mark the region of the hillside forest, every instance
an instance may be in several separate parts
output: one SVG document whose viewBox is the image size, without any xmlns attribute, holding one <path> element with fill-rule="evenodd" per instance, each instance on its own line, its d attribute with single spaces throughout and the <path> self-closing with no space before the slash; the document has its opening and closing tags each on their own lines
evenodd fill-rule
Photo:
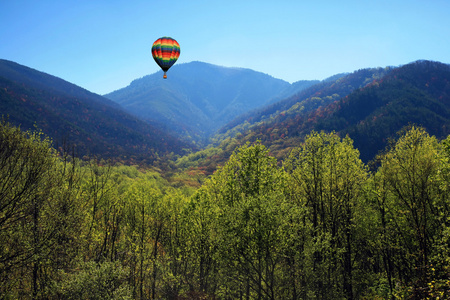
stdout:
<svg viewBox="0 0 450 300">
<path fill-rule="evenodd" d="M 127 165 L 98 159 L 80 160 L 68 146 L 56 152 L 51 140 L 38 130 L 24 131 L 3 120 L 0 126 L 0 273 L 0 299 L 449 299 L 450 290 L 450 138 L 439 140 L 422 127 L 410 126 L 403 129 L 376 158 L 365 164 L 349 135 L 312 130 L 282 158 L 275 158 L 260 141 L 249 142 L 236 148 L 228 159 L 209 177 L 194 168 L 177 169 L 169 175 L 156 167 Z"/>
</svg>

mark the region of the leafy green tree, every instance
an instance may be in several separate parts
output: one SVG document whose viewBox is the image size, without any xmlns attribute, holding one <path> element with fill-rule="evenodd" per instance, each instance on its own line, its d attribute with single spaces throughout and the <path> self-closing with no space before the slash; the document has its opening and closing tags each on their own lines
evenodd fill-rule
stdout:
<svg viewBox="0 0 450 300">
<path fill-rule="evenodd" d="M 9 290 L 22 289 L 24 295 L 28 295 L 34 298 L 38 298 L 46 287 L 46 281 L 42 279 L 41 259 L 47 254 L 57 230 L 53 226 L 52 219 L 45 219 L 46 215 L 54 215 L 50 208 L 50 200 L 52 196 L 53 186 L 55 154 L 50 145 L 50 140 L 43 138 L 40 132 L 21 132 L 19 128 L 14 127 L 3 121 L 0 125 L 0 237 L 3 245 L 0 249 L 0 278 L 1 286 L 0 291 L 4 296 Z M 8 280 L 10 276 L 14 280 Z"/>
<path fill-rule="evenodd" d="M 124 193 L 125 203 L 126 241 L 126 249 L 129 253 L 130 277 L 133 284 L 133 292 L 134 298 L 144 299 L 150 297 L 150 292 L 148 288 L 150 279 L 146 271 L 150 269 L 151 259 L 151 249 L 154 245 L 151 241 L 151 234 L 155 222 L 152 215 L 152 207 L 155 201 L 153 197 L 157 193 L 154 188 L 139 181 L 134 181 L 127 189 L 126 193 Z"/>
<path fill-rule="evenodd" d="M 192 289 L 204 293 L 209 293 L 214 294 L 218 284 L 218 280 L 216 272 L 218 267 L 217 262 L 217 253 L 219 245 L 219 241 L 217 233 L 219 224 L 218 221 L 218 212 L 219 208 L 218 203 L 212 200 L 205 186 L 199 189 L 191 198 L 183 214 L 183 221 L 185 225 L 186 245 L 186 254 L 190 263 L 189 268 L 186 273 L 185 280 Z"/>
<path fill-rule="evenodd" d="M 159 204 L 159 218 L 163 226 L 161 234 L 161 247 L 159 257 L 159 282 L 163 297 L 169 299 L 177 299 L 180 295 L 185 294 L 187 290 L 192 290 L 192 286 L 187 287 L 184 281 L 189 282 L 188 275 L 191 265 L 191 261 L 189 261 L 189 246 L 188 241 L 192 238 L 188 236 L 190 233 L 190 224 L 185 218 L 185 214 L 189 200 L 181 189 L 166 188 Z"/>
<path fill-rule="evenodd" d="M 81 176 L 79 165 L 79 161 L 65 151 L 59 158 L 51 147 L 51 141 L 43 136 L 40 132 L 21 132 L 19 128 L 12 127 L 3 121 L 0 126 L 0 208 L 0 236 L 3 245 L 0 249 L 0 277 L 2 282 L 0 290 L 2 296 L 21 297 L 36 299 L 46 298 L 51 292 L 53 282 L 58 280 L 57 270 L 68 270 L 73 267 L 80 245 L 80 230 L 83 220 L 82 206 L 79 187 Z"/>
<path fill-rule="evenodd" d="M 444 233 L 443 226 L 448 217 L 448 196 L 443 192 L 442 165 L 443 160 L 441 147 L 435 137 L 430 137 L 423 128 L 410 127 L 384 156 L 381 161 L 381 166 L 376 176 L 383 182 L 385 192 L 377 195 L 378 207 L 384 238 L 386 240 L 384 258 L 387 262 L 385 266 L 389 281 L 392 276 L 405 287 L 410 287 L 412 296 L 423 298 L 429 296 L 429 290 L 427 286 L 428 279 L 434 268 L 432 266 L 433 258 L 441 249 L 436 245 L 442 245 L 439 241 Z"/>
<path fill-rule="evenodd" d="M 380 172 L 376 172 L 369 180 L 368 191 L 367 197 L 372 205 L 376 219 L 373 229 L 375 229 L 369 243 L 380 254 L 382 267 L 378 269 L 384 270 L 385 276 L 384 274 L 380 276 L 382 278 L 375 288 L 377 291 L 374 293 L 385 298 L 392 299 L 394 298 L 394 294 L 395 284 L 394 280 L 395 276 L 394 271 L 394 259 L 397 247 L 397 240 L 392 233 L 394 224 L 389 215 L 389 202 L 391 201 L 388 189 L 388 184 L 386 179 Z M 387 282 L 384 282 L 384 277 Z"/>
<path fill-rule="evenodd" d="M 80 269 L 76 272 L 68 274 L 64 273 L 62 274 L 63 280 L 59 282 L 54 296 L 60 299 L 90 299 L 88 300 L 95 299 L 101 300 L 112 299 L 122 300 L 133 299 L 132 296 L 131 290 L 127 282 L 127 270 L 118 262 L 108 262 L 96 263 L 92 261 L 81 264 Z"/>
<path fill-rule="evenodd" d="M 313 132 L 305 138 L 305 142 L 302 146 L 293 150 L 284 166 L 290 175 L 290 183 L 289 188 L 291 197 L 298 206 L 307 209 L 301 226 L 309 231 L 298 246 L 299 250 L 305 253 L 302 263 L 298 262 L 305 271 L 301 281 L 305 285 L 301 288 L 303 297 L 337 298 L 342 297 L 352 300 L 355 292 L 361 293 L 354 277 L 354 267 L 357 263 L 356 258 L 362 257 L 365 247 L 360 247 L 365 237 L 359 230 L 361 225 L 356 222 L 364 212 L 363 193 L 363 188 L 368 176 L 367 169 L 359 158 L 359 151 L 353 148 L 352 140 L 348 137 L 341 139 L 334 133 L 329 134 Z"/>
<path fill-rule="evenodd" d="M 130 269 L 130 282 L 133 289 L 133 297 L 137 299 L 147 299 L 172 298 L 177 297 L 182 289 L 180 277 L 186 274 L 185 268 L 187 263 L 185 249 L 186 230 L 182 220 L 187 199 L 180 189 L 159 186 L 159 182 L 151 174 L 139 177 L 128 183 L 122 195 L 125 215 L 123 225 L 125 243 L 121 244 L 121 252 L 127 253 L 124 259 Z"/>
<path fill-rule="evenodd" d="M 283 174 L 277 166 L 276 160 L 268 155 L 268 150 L 262 145 L 258 143 L 252 146 L 248 145 L 242 147 L 234 152 L 227 163 L 212 176 L 194 197 L 196 205 L 213 211 L 199 225 L 204 226 L 202 235 L 205 242 L 200 248 L 206 260 L 211 256 L 211 249 L 214 249 L 212 255 L 216 260 L 215 264 L 207 263 L 218 268 L 217 272 L 219 280 L 216 293 L 226 298 L 238 298 L 243 297 L 259 299 L 274 299 L 281 291 L 282 274 L 281 269 L 285 244 L 282 237 L 288 236 L 284 231 L 290 227 L 284 225 L 289 218 L 291 204 L 287 201 L 283 194 Z M 215 240 L 208 239 L 205 235 L 210 233 L 211 226 L 216 236 Z M 214 221 L 221 225 L 215 225 Z"/>
</svg>

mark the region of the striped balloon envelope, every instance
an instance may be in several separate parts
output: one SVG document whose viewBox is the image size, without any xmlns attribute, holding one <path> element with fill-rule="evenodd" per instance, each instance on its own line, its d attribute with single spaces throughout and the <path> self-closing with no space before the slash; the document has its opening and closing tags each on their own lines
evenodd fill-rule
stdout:
<svg viewBox="0 0 450 300">
<path fill-rule="evenodd" d="M 166 73 L 169 69 L 177 60 L 180 55 L 180 46 L 176 40 L 172 38 L 168 37 L 161 37 L 154 42 L 152 48 L 152 54 L 154 59 L 164 72 L 163 78 L 167 78 Z"/>
</svg>

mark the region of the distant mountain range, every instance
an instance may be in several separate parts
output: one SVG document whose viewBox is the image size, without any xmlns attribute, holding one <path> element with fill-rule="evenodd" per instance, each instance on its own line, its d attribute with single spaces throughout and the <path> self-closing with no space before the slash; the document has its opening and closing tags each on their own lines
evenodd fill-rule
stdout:
<svg viewBox="0 0 450 300">
<path fill-rule="evenodd" d="M 450 134 L 450 66 L 439 62 L 419 61 L 399 67 L 373 68 L 363 69 L 347 74 L 339 74 L 322 81 L 300 81 L 292 84 L 249 69 L 227 68 L 199 62 L 176 65 L 168 73 L 168 79 L 164 80 L 160 72 L 137 79 L 128 86 L 104 96 L 97 95 L 61 79 L 6 60 L 0 60 L 0 103 L 1 115 L 23 129 L 32 129 L 36 126 L 58 143 L 65 140 L 74 145 L 82 156 L 86 154 L 117 158 L 129 161 L 153 161 L 163 155 L 172 153 L 181 155 L 186 151 L 194 151 L 212 141 L 217 145 L 231 137 L 234 145 L 260 140 L 269 147 L 272 154 L 281 158 L 287 155 L 292 147 L 298 146 L 312 130 L 334 131 L 343 136 L 347 134 L 352 138 L 364 161 L 372 159 L 400 129 L 410 124 L 424 126 L 429 133 L 441 138 Z M 225 159 L 230 147 L 230 142 L 220 155 L 219 151 L 204 164 L 214 165 Z"/>
<path fill-rule="evenodd" d="M 303 81 L 292 84 L 265 74 L 248 69 L 223 67 L 197 61 L 173 66 L 168 73 L 168 79 L 163 79 L 161 71 L 135 80 L 128 86 L 103 96 L 118 103 L 129 112 L 144 120 L 162 123 L 180 135 L 204 144 L 208 142 L 208 138 L 215 133 L 215 131 L 241 114 L 284 98 L 315 84 L 320 81 Z"/>
<path fill-rule="evenodd" d="M 150 124 L 126 112 L 116 103 L 106 98 L 88 91 L 54 76 L 5 60 L 0 60 L 0 114 L 14 125 L 19 126 L 24 130 L 39 128 L 54 141 L 55 145 L 67 144 L 76 146 L 77 151 L 80 156 L 84 155 L 120 158 L 128 160 L 132 159 L 153 161 L 159 155 L 172 152 L 181 154 L 184 148 L 191 148 L 191 145 L 173 137 L 159 126 Z"/>
</svg>

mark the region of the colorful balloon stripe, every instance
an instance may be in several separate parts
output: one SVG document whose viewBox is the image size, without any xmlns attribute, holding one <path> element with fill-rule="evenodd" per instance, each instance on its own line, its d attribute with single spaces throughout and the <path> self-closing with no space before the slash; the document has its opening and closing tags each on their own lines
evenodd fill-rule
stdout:
<svg viewBox="0 0 450 300">
<path fill-rule="evenodd" d="M 166 78 L 166 73 L 171 66 L 176 62 L 180 55 L 180 46 L 176 40 L 172 38 L 168 37 L 162 37 L 157 40 L 153 43 L 152 50 L 152 54 L 155 61 L 161 68 L 164 72 L 164 78 Z"/>
</svg>

